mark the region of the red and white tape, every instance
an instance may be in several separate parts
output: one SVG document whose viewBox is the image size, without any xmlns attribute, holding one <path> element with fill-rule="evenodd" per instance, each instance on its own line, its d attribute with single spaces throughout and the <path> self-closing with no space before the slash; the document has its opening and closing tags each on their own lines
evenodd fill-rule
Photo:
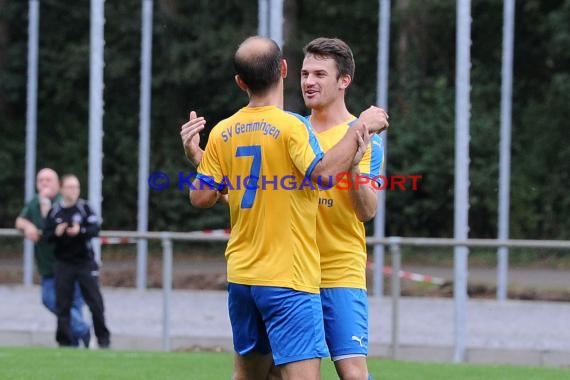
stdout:
<svg viewBox="0 0 570 380">
<path fill-rule="evenodd" d="M 399 271 L 399 277 L 407 280 L 438 285 L 442 285 L 447 281 L 443 278 L 405 271 Z M 192 235 L 209 236 L 230 236 L 230 228 L 224 229 L 207 229 L 200 231 L 195 231 L 188 233 Z M 130 238 L 124 238 L 102 237 L 100 239 L 102 245 L 121 244 L 129 244 L 136 243 L 138 239 Z M 387 266 L 383 268 L 383 273 L 386 275 L 391 276 L 393 272 L 391 267 Z M 374 265 L 370 261 L 367 266 L 370 268 Z"/>
<path fill-rule="evenodd" d="M 125 238 L 105 237 L 101 237 L 100 239 L 101 245 L 123 244 L 130 244 L 135 243 L 138 241 L 136 239 L 132 238 Z"/>
<path fill-rule="evenodd" d="M 426 283 L 438 285 L 443 285 L 446 281 L 445 279 L 438 277 L 416 273 L 405 271 L 399 271 L 399 277 L 410 281 Z M 394 273 L 391 267 L 384 267 L 383 273 L 390 276 Z"/>
<path fill-rule="evenodd" d="M 427 275 L 406 271 L 401 270 L 399 273 L 399 277 L 410 281 L 419 282 L 437 285 L 441 285 L 446 284 L 447 280 L 443 278 Z M 392 267 L 386 266 L 383 269 L 383 273 L 386 275 L 391 276 L 393 275 L 393 271 Z M 367 267 L 372 268 L 373 267 L 373 263 L 369 262 Z"/>
<path fill-rule="evenodd" d="M 200 231 L 204 234 L 212 236 L 212 235 L 217 236 L 229 236 L 230 234 L 230 229 L 228 228 L 224 229 L 207 229 Z"/>
</svg>

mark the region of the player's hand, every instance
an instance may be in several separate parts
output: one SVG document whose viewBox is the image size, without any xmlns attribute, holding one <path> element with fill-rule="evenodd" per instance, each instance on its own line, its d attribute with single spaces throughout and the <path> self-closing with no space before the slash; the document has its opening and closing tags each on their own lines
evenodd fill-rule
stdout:
<svg viewBox="0 0 570 380">
<path fill-rule="evenodd" d="M 370 142 L 370 135 L 366 132 L 362 134 L 361 133 L 357 133 L 357 143 L 358 145 L 357 150 L 353 159 L 352 165 L 353 167 L 358 166 L 364 155 L 367 149 Z M 366 127 L 366 124 L 363 125 Z M 366 128 L 363 130 L 366 131 Z"/>
<path fill-rule="evenodd" d="M 196 111 L 191 111 L 189 117 L 189 121 L 182 125 L 181 128 L 180 134 L 186 157 L 197 167 L 201 160 L 204 151 L 199 147 L 200 137 L 199 133 L 205 128 L 206 120 L 202 117 L 197 117 Z"/>
<path fill-rule="evenodd" d="M 36 243 L 40 240 L 41 236 L 41 235 L 40 231 L 33 225 L 28 227 L 23 231 L 24 233 L 25 238 L 26 238 Z"/>
<path fill-rule="evenodd" d="M 389 123 L 388 121 L 389 117 L 385 110 L 378 107 L 372 106 L 360 114 L 359 119 L 367 126 L 369 133 L 381 133 L 389 127 Z"/>
<path fill-rule="evenodd" d="M 55 234 L 55 236 L 60 237 L 64 234 L 68 226 L 68 223 L 61 223 L 57 225 L 54 232 Z"/>
<path fill-rule="evenodd" d="M 66 234 L 71 237 L 77 236 L 78 235 L 80 231 L 80 227 L 79 223 L 74 223 L 72 226 L 67 228 L 66 230 Z"/>
</svg>

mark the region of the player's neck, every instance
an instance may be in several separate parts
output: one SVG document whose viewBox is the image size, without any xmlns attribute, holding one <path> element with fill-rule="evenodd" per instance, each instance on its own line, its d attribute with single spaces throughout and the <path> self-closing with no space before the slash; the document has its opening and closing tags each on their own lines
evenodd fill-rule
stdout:
<svg viewBox="0 0 570 380">
<path fill-rule="evenodd" d="M 333 103 L 323 108 L 317 109 L 312 109 L 310 119 L 313 129 L 317 132 L 323 132 L 349 120 L 352 116 L 346 107 L 344 101 Z"/>
<path fill-rule="evenodd" d="M 281 82 L 274 88 L 269 91 L 263 95 L 250 95 L 250 99 L 247 107 L 254 107 L 275 106 L 279 108 L 283 109 L 284 99 L 283 90 L 283 86 Z"/>
</svg>

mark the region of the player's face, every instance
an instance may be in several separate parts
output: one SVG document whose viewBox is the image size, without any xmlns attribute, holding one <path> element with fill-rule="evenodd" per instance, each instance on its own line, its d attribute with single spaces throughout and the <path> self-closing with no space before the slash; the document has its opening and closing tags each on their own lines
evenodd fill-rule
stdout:
<svg viewBox="0 0 570 380">
<path fill-rule="evenodd" d="M 78 200 L 80 193 L 80 184 L 77 178 L 73 177 L 67 177 L 62 184 L 61 189 L 61 194 L 66 203 L 74 204 Z"/>
<path fill-rule="evenodd" d="M 317 110 L 325 108 L 336 100 L 339 96 L 343 96 L 343 91 L 342 78 L 338 78 L 338 71 L 336 62 L 331 58 L 318 57 L 310 54 L 305 57 L 301 71 L 301 88 L 305 104 L 308 108 Z"/>
<path fill-rule="evenodd" d="M 59 190 L 59 182 L 57 174 L 53 170 L 49 169 L 42 169 L 38 174 L 36 180 L 36 186 L 39 196 L 46 197 L 52 199 L 54 198 Z"/>
</svg>

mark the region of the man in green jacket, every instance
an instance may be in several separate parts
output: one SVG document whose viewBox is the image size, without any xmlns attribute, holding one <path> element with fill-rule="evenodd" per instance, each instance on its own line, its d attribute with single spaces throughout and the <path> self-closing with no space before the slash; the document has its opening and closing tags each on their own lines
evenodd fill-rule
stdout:
<svg viewBox="0 0 570 380">
<path fill-rule="evenodd" d="M 56 303 L 54 279 L 54 269 L 55 261 L 53 244 L 46 241 L 42 236 L 45 218 L 54 203 L 60 200 L 59 189 L 59 179 L 57 173 L 49 168 L 44 168 L 38 172 L 36 179 L 37 194 L 25 205 L 15 223 L 16 228 L 24 233 L 25 238 L 34 242 L 35 261 L 41 280 L 42 304 L 56 316 Z M 90 327 L 83 319 L 82 309 L 84 302 L 79 288 L 76 283 L 73 306 L 71 312 L 71 324 L 74 338 L 73 345 L 77 347 L 81 341 L 87 348 L 90 340 Z"/>
</svg>

